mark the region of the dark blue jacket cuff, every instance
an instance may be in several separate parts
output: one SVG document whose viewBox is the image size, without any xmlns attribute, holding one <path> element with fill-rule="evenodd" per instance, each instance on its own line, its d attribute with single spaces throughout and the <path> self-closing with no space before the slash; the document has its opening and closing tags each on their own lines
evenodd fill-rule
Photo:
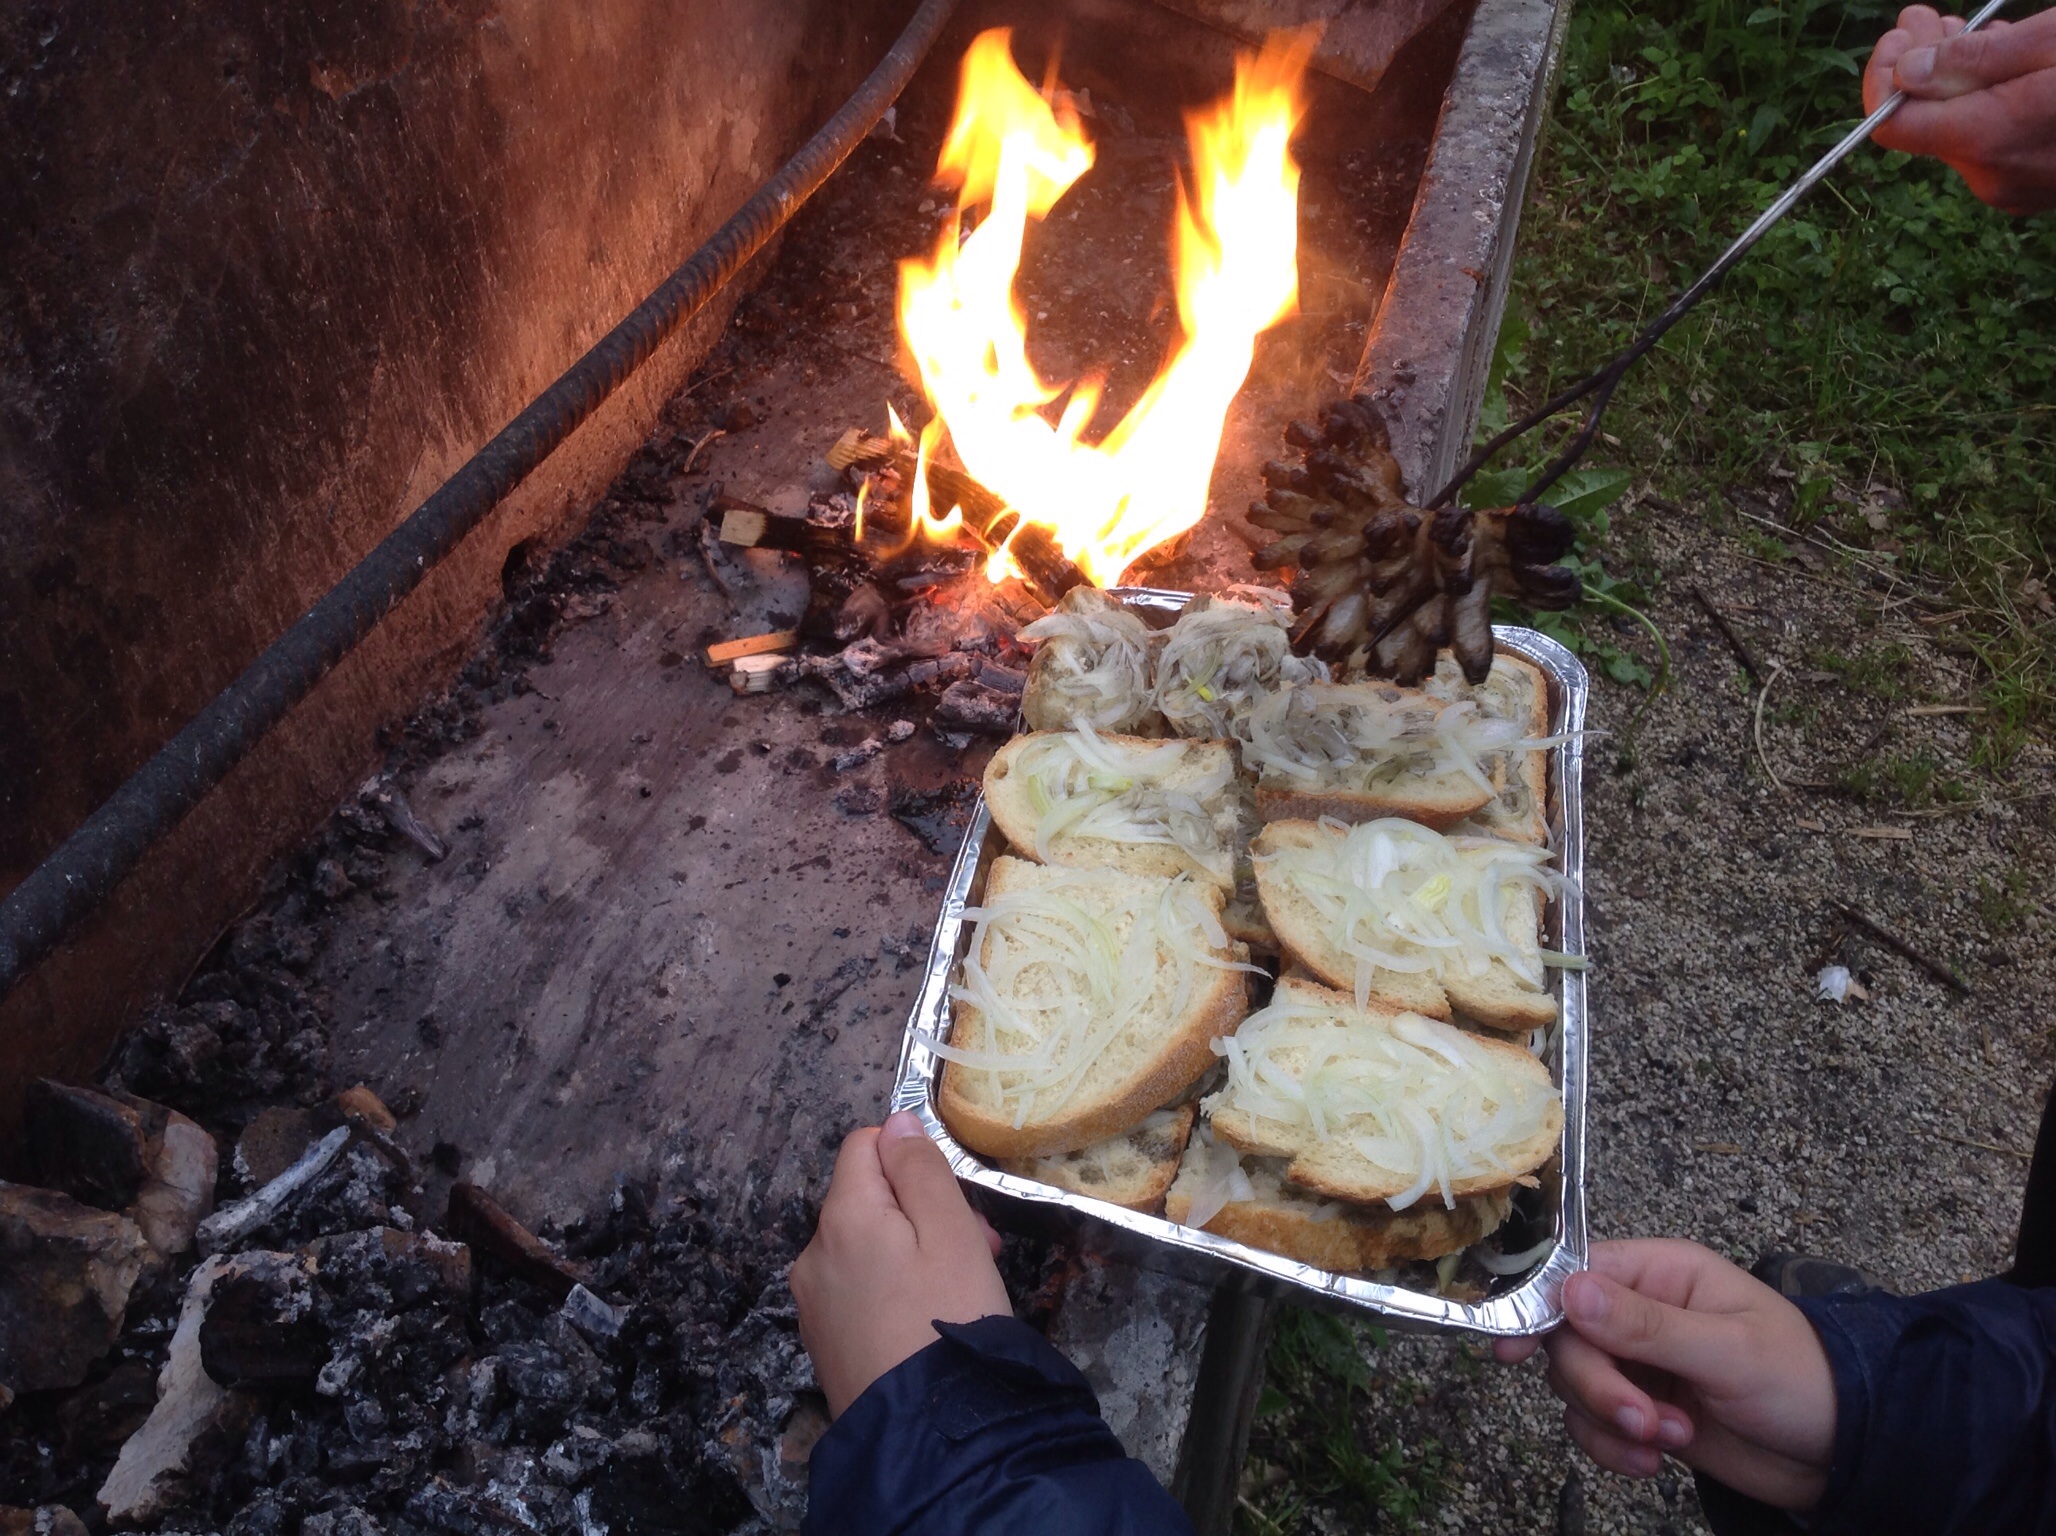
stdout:
<svg viewBox="0 0 2056 1536">
<path fill-rule="evenodd" d="M 2047 1532 L 2056 1528 L 2056 1291 L 2030 1290 L 1995 1280 L 1909 1297 L 1881 1293 L 1806 1299 L 1797 1302 L 1821 1338 L 1834 1379 L 1838 1411 L 1833 1459 L 1826 1491 L 1808 1524 L 1816 1536 L 1969 1533 Z"/>
<path fill-rule="evenodd" d="M 803 1530 L 809 1536 L 942 1536 L 974 1531 L 983 1536 L 1020 1536 L 1077 1532 L 1084 1536 L 1192 1536 L 1189 1521 L 1143 1465 L 1126 1456 L 1098 1412 L 1097 1402 L 1083 1376 L 1036 1332 L 1011 1317 L 991 1316 L 966 1325 L 937 1324 L 939 1339 L 874 1382 L 825 1433 L 810 1458 L 810 1504 Z"/>
</svg>

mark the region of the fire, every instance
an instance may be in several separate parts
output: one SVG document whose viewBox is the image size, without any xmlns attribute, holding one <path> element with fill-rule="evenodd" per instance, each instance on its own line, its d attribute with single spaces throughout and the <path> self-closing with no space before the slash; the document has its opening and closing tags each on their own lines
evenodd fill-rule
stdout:
<svg viewBox="0 0 2056 1536">
<path fill-rule="evenodd" d="M 1012 294 L 1029 220 L 1041 220 L 1093 162 L 1093 149 L 1073 111 L 1036 91 L 1014 66 L 1006 28 L 980 34 L 965 57 L 954 123 L 939 159 L 937 180 L 958 189 L 957 208 L 929 259 L 902 263 L 898 320 L 930 401 L 966 471 L 1029 519 L 1049 527 L 1059 545 L 1096 583 L 1111 585 L 1137 556 L 1200 522 L 1229 405 L 1249 372 L 1257 335 L 1296 311 L 1297 168 L 1288 144 L 1303 111 L 1298 85 L 1313 44 L 1310 33 L 1277 34 L 1261 53 L 1239 58 L 1233 91 L 1216 105 L 1187 117 L 1194 175 L 1180 193 L 1173 231 L 1173 269 L 1182 337 L 1144 394 L 1102 441 L 1082 439 L 1100 398 L 1101 380 L 1046 383 L 1027 358 L 1025 315 Z M 996 582 L 1013 568 L 1002 549 L 987 564 Z M 1069 394 L 1054 423 L 1044 409 Z M 980 214 L 970 235 L 962 234 L 966 213 Z M 935 447 L 923 430 L 921 460 Z"/>
</svg>

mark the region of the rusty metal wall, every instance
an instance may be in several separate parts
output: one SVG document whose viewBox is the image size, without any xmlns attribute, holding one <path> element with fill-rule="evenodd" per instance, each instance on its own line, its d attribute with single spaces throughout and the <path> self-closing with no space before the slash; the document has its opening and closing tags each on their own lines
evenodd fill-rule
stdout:
<svg viewBox="0 0 2056 1536">
<path fill-rule="evenodd" d="M 354 6 L 222 0 L 172 9 L 61 0 L 0 14 L 0 271 L 0 821 L 0 889 L 8 888 L 267 642 L 722 220 L 861 79 L 913 7 L 905 0 L 551 6 L 535 0 L 385 0 Z M 372 757 L 376 727 L 414 705 L 471 647 L 513 543 L 557 531 L 607 484 L 725 317 L 725 307 L 677 339 L 303 706 L 134 876 L 100 920 L 0 1006 L 0 1084 L 37 1071 L 88 1072 L 126 1008 L 171 982 L 248 898 L 270 857 L 319 817 Z"/>
</svg>

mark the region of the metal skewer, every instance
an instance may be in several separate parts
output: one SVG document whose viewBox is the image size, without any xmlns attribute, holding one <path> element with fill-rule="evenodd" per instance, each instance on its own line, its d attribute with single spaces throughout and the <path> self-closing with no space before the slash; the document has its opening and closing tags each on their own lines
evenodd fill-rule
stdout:
<svg viewBox="0 0 2056 1536">
<path fill-rule="evenodd" d="M 1500 450 L 1550 417 L 1587 396 L 1595 396 L 1579 433 L 1520 496 L 1519 504 L 1532 504 L 1578 461 L 1590 445 L 1616 388 L 1630 367 L 1653 348 L 1663 335 L 1713 290 L 1769 230 L 1908 99 L 1903 91 L 1895 91 L 1765 209 L 1716 261 L 1623 351 L 1599 370 L 1559 394 L 1483 444 L 1427 505 L 1431 510 L 1449 504 L 1464 484 Z M 2002 10 L 2008 0 L 1990 0 L 1965 23 L 1961 36 L 1978 30 Z"/>
</svg>

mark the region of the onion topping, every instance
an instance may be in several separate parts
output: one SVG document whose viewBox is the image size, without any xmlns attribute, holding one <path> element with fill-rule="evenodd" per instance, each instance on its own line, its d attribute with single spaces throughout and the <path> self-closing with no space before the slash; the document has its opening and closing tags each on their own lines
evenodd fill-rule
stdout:
<svg viewBox="0 0 2056 1536">
<path fill-rule="evenodd" d="M 1195 603 L 1186 609 L 1169 632 L 1157 664 L 1154 703 L 1178 735 L 1246 739 L 1248 716 L 1258 699 L 1278 687 L 1328 679 L 1326 663 L 1292 654 L 1289 644 L 1290 615 L 1271 605 L 1247 606 L 1240 603 Z"/>
<path fill-rule="evenodd" d="M 1204 969 L 1256 970 L 1232 958 L 1227 936 L 1199 886 L 1185 875 L 1154 885 L 1099 871 L 1067 871 L 1036 887 L 1009 892 L 963 914 L 976 925 L 952 1000 L 978 1009 L 984 1025 L 985 1048 L 975 1049 L 917 1034 L 921 1043 L 943 1059 L 989 1076 L 995 1098 L 1016 1127 L 1073 1099 L 1115 1041 L 1145 1017 L 1174 1019 L 1186 1011 Z"/>
<path fill-rule="evenodd" d="M 1545 900 L 1557 890 L 1561 878 L 1546 867 L 1549 850 L 1494 838 L 1446 836 L 1405 818 L 1384 818 L 1352 826 L 1324 817 L 1320 824 L 1326 835 L 1309 847 L 1281 846 L 1268 860 L 1317 911 L 1334 946 L 1355 958 L 1357 1006 L 1366 1005 L 1375 970 L 1431 973 L 1437 980 L 1486 974 L 1494 960 L 1502 962 L 1531 990 L 1543 989 L 1547 964 L 1568 960 L 1509 936 L 1506 919 L 1515 902 Z"/>
<path fill-rule="evenodd" d="M 1166 781 L 1191 761 L 1188 749 L 1178 741 L 1141 747 L 1104 740 L 1088 725 L 1069 732 L 1039 734 L 1030 738 L 1017 754 L 1015 772 L 1023 776 L 1024 790 L 1037 817 L 1033 847 L 1038 860 L 1053 863 L 1054 844 L 1065 838 L 1097 838 L 1120 843 L 1173 844 L 1221 879 L 1232 878 L 1234 855 L 1253 832 L 1253 808 L 1237 783 L 1232 755 L 1220 753 L 1206 772 L 1186 775 L 1174 788 Z"/>
<path fill-rule="evenodd" d="M 1264 1135 L 1264 1121 L 1281 1128 L 1283 1145 L 1309 1134 L 1318 1142 L 1342 1141 L 1389 1180 L 1406 1182 L 1386 1203 L 1402 1211 L 1432 1192 L 1454 1209 L 1456 1183 L 1483 1178 L 1511 1180 L 1527 1169 L 1512 1160 L 1531 1141 L 1556 1094 L 1548 1082 L 1462 1031 L 1413 1014 L 1339 1016 L 1332 1004 L 1310 1002 L 1289 994 L 1247 1018 L 1234 1035 L 1214 1042 L 1228 1064 L 1228 1083 L 1201 1106 L 1210 1117 L 1227 1107 L 1250 1117 Z"/>
<path fill-rule="evenodd" d="M 1518 723 L 1483 716 L 1474 701 L 1442 702 L 1395 685 L 1293 686 L 1260 699 L 1250 714 L 1244 757 L 1265 786 L 1299 790 L 1341 789 L 1370 794 L 1412 777 L 1460 777 L 1488 796 L 1501 795 L 1500 782 L 1519 778 L 1504 771 L 1510 755 L 1550 744 L 1526 737 Z"/>
<path fill-rule="evenodd" d="M 1140 723 L 1150 708 L 1150 631 L 1139 617 L 1103 597 L 1096 605 L 1066 600 L 1065 607 L 1021 628 L 1018 638 L 1041 643 L 1036 659 L 1038 685 L 1061 705 L 1070 725 L 1084 724 L 1103 731 L 1122 731 Z"/>
</svg>

